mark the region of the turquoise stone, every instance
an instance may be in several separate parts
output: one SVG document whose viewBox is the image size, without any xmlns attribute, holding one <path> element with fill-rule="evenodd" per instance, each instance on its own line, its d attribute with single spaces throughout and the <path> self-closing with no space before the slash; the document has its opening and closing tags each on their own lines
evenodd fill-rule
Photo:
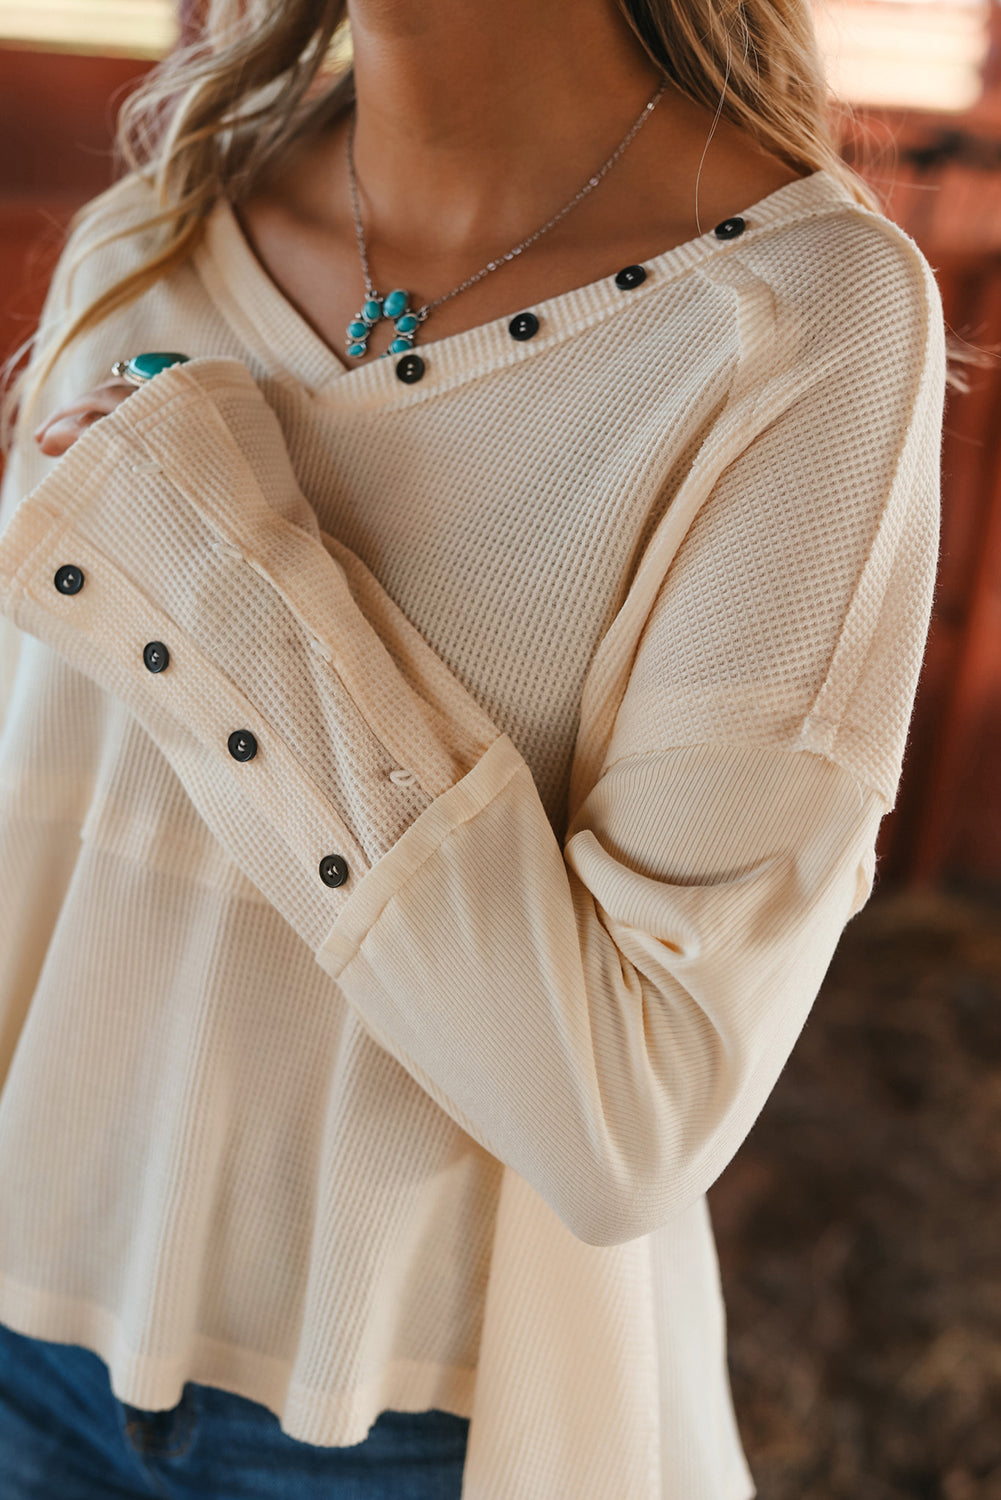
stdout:
<svg viewBox="0 0 1001 1500">
<path fill-rule="evenodd" d="M 175 352 L 149 352 L 134 356 L 128 362 L 128 369 L 137 379 L 148 380 L 170 366 L 188 361 L 189 356 Z"/>
<path fill-rule="evenodd" d="M 347 352 L 352 357 L 360 357 L 367 353 L 367 340 L 372 328 L 384 317 L 394 320 L 396 337 L 392 341 L 388 350 L 382 355 L 406 353 L 411 349 L 421 320 L 418 313 L 409 310 L 408 305 L 409 294 L 403 288 L 395 288 L 383 298 L 373 295 L 368 296 L 358 317 L 347 326 Z"/>
<path fill-rule="evenodd" d="M 394 319 L 406 309 L 409 294 L 404 289 L 394 289 L 385 298 L 383 307 L 384 315 Z"/>
</svg>

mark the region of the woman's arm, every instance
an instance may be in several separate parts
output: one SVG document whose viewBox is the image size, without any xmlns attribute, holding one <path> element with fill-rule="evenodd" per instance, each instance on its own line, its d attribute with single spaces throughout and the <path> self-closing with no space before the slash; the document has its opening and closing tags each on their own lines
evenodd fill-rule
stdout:
<svg viewBox="0 0 1001 1500">
<path fill-rule="evenodd" d="M 2 609 L 128 703 L 166 754 L 215 835 L 308 944 L 376 1037 L 472 1137 L 527 1179 L 580 1238 L 600 1245 L 655 1229 L 707 1188 L 745 1137 L 799 1034 L 843 925 L 868 895 L 878 820 L 889 804 L 901 710 L 907 718 L 930 600 L 941 405 L 940 339 L 931 320 L 914 380 L 898 382 L 883 452 L 870 451 L 849 472 L 872 486 L 861 569 L 821 605 L 824 525 L 809 556 L 775 521 L 768 490 L 786 494 L 807 474 L 800 501 L 836 518 L 844 438 L 817 431 L 818 415 L 847 399 L 848 426 L 876 391 L 830 387 L 788 407 L 726 471 L 664 583 L 643 633 L 601 772 L 577 808 L 561 849 L 523 759 L 352 556 L 323 536 L 291 473 L 275 421 L 246 372 L 227 361 L 202 361 L 165 373 L 90 430 L 14 514 L 0 542 Z M 772 637 L 747 654 L 726 579 L 753 566 L 777 581 Z M 711 598 L 685 599 L 703 547 L 714 547 Z M 169 669 L 147 671 L 142 648 L 152 640 L 169 646 Z M 248 729 L 258 745 L 252 760 L 234 760 L 227 738 Z M 83 587 L 62 594 L 52 580 L 63 564 L 83 570 Z M 343 885 L 326 885 L 320 863 L 334 853 L 347 865 Z M 722 524 L 739 503 L 740 527 Z"/>
</svg>

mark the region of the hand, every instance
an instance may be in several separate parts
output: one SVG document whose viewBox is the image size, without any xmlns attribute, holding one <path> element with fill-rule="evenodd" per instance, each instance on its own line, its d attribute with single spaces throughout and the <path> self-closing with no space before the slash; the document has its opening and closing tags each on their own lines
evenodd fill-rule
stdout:
<svg viewBox="0 0 1001 1500">
<path fill-rule="evenodd" d="M 63 407 L 45 420 L 34 433 L 34 439 L 43 454 L 50 457 L 61 457 L 91 424 L 111 412 L 139 387 L 125 380 L 116 379 L 89 392 L 70 405 Z"/>
</svg>

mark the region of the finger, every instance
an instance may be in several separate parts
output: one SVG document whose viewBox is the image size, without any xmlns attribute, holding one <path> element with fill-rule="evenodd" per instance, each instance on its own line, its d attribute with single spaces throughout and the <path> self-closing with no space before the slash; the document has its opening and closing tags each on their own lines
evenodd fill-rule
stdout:
<svg viewBox="0 0 1001 1500">
<path fill-rule="evenodd" d="M 93 412 L 95 416 L 108 415 L 137 388 L 130 383 L 121 381 L 107 383 L 87 393 L 74 402 L 60 408 L 43 421 L 34 433 L 35 440 L 40 443 L 43 436 L 52 425 L 65 419 Z"/>
<path fill-rule="evenodd" d="M 60 457 L 71 447 L 88 427 L 107 414 L 103 411 L 93 410 L 60 417 L 49 423 L 44 432 L 35 439 L 42 453 L 50 457 Z"/>
</svg>

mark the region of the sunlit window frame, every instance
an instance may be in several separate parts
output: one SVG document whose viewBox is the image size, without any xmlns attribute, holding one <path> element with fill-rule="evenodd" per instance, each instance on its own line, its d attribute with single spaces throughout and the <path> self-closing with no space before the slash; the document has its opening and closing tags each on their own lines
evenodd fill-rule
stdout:
<svg viewBox="0 0 1001 1500">
<path fill-rule="evenodd" d="M 852 104 L 889 108 L 927 107 L 959 113 L 976 102 L 979 71 L 987 50 L 987 19 L 991 0 L 813 0 L 814 15 L 835 93 Z M 177 39 L 178 0 L 10 0 L 0 0 L 0 46 L 154 59 L 167 52 Z M 349 60 L 350 42 L 343 37 L 336 62 L 341 65 Z M 887 50 L 887 27 L 900 37 L 899 49 Z"/>
<path fill-rule="evenodd" d="M 176 41 L 178 28 L 177 7 L 173 0 L 26 0 L 0 0 L 0 47 L 155 59 L 164 55 Z"/>
<path fill-rule="evenodd" d="M 814 19 L 833 92 L 851 104 L 880 109 L 918 109 L 924 112 L 962 113 L 976 105 L 982 93 L 982 71 L 989 52 L 991 0 L 813 0 Z"/>
</svg>

